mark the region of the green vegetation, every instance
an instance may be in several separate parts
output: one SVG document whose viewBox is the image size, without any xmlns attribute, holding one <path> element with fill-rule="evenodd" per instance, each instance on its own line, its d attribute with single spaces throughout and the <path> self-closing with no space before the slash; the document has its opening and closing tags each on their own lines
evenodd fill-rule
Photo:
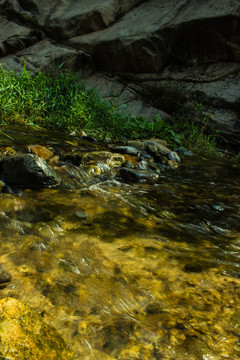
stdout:
<svg viewBox="0 0 240 360">
<path fill-rule="evenodd" d="M 36 74 L 31 74 L 24 68 L 20 74 L 0 68 L 0 124 L 32 126 L 36 128 L 54 129 L 68 132 L 75 131 L 84 131 L 99 138 L 108 137 L 113 139 L 126 138 L 143 138 L 158 137 L 166 139 L 173 147 L 182 146 L 204 156 L 222 155 L 221 151 L 217 149 L 217 132 L 208 127 L 209 113 L 205 117 L 201 116 L 202 108 L 201 104 L 194 104 L 194 119 L 181 115 L 175 115 L 173 124 L 166 124 L 158 115 L 154 121 L 132 116 L 119 111 L 114 103 L 106 102 L 101 98 L 95 89 L 87 89 L 83 82 L 74 74 L 57 71 L 50 75 L 40 72 Z M 166 98 L 170 107 L 169 100 L 175 96 L 175 92 L 171 92 Z M 175 102 L 177 110 L 181 100 L 178 95 Z M 161 93 L 163 99 L 163 89 Z"/>
</svg>

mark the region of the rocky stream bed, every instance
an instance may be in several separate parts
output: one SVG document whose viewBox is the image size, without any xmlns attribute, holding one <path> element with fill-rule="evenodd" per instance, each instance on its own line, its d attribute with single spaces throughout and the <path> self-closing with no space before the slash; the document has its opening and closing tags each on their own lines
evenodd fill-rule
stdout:
<svg viewBox="0 0 240 360">
<path fill-rule="evenodd" d="M 3 131 L 13 139 L 1 136 L 0 155 L 1 188 L 0 199 L 0 356 L 4 359 L 96 359 L 141 360 L 170 359 L 215 360 L 240 358 L 240 199 L 239 184 L 240 166 L 226 161 L 197 159 L 184 149 L 168 149 L 167 144 L 160 140 L 109 142 L 98 143 L 92 137 L 68 136 L 62 134 L 16 128 L 7 128 Z"/>
</svg>

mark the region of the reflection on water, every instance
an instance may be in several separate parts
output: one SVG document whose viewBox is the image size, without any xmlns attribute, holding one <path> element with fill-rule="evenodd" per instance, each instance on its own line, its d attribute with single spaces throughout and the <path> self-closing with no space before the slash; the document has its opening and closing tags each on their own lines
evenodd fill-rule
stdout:
<svg viewBox="0 0 240 360">
<path fill-rule="evenodd" d="M 12 274 L 12 280 L 0 293 L 1 297 L 13 296 L 32 306 L 41 313 L 45 321 L 57 328 L 74 351 L 74 359 L 117 359 L 121 360 L 138 359 L 240 359 L 240 200 L 239 183 L 240 167 L 222 162 L 187 161 L 176 171 L 166 171 L 156 185 L 130 185 L 111 180 L 80 189 L 63 189 L 25 190 L 15 194 L 0 194 L 0 214 L 1 262 L 6 270 Z"/>
</svg>

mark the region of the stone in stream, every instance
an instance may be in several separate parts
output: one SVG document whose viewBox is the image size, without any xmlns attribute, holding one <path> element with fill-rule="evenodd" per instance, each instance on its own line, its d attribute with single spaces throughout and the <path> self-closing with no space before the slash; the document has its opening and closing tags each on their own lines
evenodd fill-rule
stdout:
<svg viewBox="0 0 240 360">
<path fill-rule="evenodd" d="M 181 162 L 179 155 L 175 152 L 173 151 L 168 154 L 168 159 L 178 163 L 180 163 L 180 160 Z"/>
<path fill-rule="evenodd" d="M 43 322 L 42 318 L 31 308 L 20 301 L 13 298 L 5 298 L 0 300 L 0 359 L 8 359 L 15 360 L 19 359 L 44 360 L 68 360 L 72 359 L 70 352 L 61 336 L 55 329 Z"/>
<path fill-rule="evenodd" d="M 122 167 L 133 169 L 134 167 L 133 163 L 129 160 L 126 160 L 122 165 Z"/>
<path fill-rule="evenodd" d="M 148 303 L 145 309 L 145 312 L 150 315 L 154 314 L 158 314 L 166 312 L 164 309 L 163 305 L 160 303 L 156 301 L 155 301 Z"/>
<path fill-rule="evenodd" d="M 9 282 L 11 281 L 12 277 L 12 276 L 9 272 L 4 270 L 3 268 L 2 270 L 2 266 L 0 263 L 0 286 L 4 285 Z"/>
<path fill-rule="evenodd" d="M 171 151 L 165 144 L 165 142 L 159 141 L 158 140 L 158 139 L 152 139 L 148 140 L 145 140 L 144 142 L 145 146 L 145 150 L 151 154 L 153 155 L 157 154 L 166 155 L 167 155 L 172 152 Z"/>
<path fill-rule="evenodd" d="M 54 170 L 47 164 L 45 160 L 35 155 L 29 154 L 21 154 L 19 155 L 8 156 L 3 159 L 1 164 L 2 170 L 2 177 L 6 183 L 11 186 L 27 188 L 33 188 L 52 187 L 56 186 L 60 184 L 60 179 Z"/>
<path fill-rule="evenodd" d="M 27 149 L 29 152 L 42 158 L 45 160 L 46 160 L 52 157 L 54 153 L 45 147 L 40 145 L 28 145 Z"/>
<path fill-rule="evenodd" d="M 122 154 L 126 154 L 134 156 L 139 156 L 139 152 L 138 149 L 132 146 L 117 145 L 113 144 L 111 145 L 109 145 L 109 149 L 113 152 L 116 152 Z"/>
<path fill-rule="evenodd" d="M 137 169 L 144 170 L 148 170 L 148 162 L 146 160 L 143 160 L 139 161 L 139 162 L 137 166 Z"/>
<path fill-rule="evenodd" d="M 70 162 L 77 166 L 81 164 L 89 164 L 96 165 L 100 163 L 108 164 L 108 165 L 112 167 L 116 167 L 121 166 L 125 159 L 124 158 L 121 154 L 118 154 L 107 151 L 92 151 L 88 152 L 80 151 L 76 150 L 78 151 L 74 151 L 64 154 L 61 158 L 62 160 Z"/>
<path fill-rule="evenodd" d="M 121 168 L 119 172 L 119 174 L 121 177 L 123 179 L 127 181 L 136 182 L 149 182 L 153 183 L 159 179 L 159 175 L 153 172 L 145 170 L 141 170 L 125 168 Z"/>
</svg>

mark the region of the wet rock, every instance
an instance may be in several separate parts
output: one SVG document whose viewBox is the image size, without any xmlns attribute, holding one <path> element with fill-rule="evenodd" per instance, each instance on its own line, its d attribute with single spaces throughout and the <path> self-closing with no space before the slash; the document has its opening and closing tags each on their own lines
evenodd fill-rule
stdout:
<svg viewBox="0 0 240 360">
<path fill-rule="evenodd" d="M 92 143 L 96 143 L 98 141 L 96 139 L 90 136 L 84 135 L 83 136 L 82 134 L 81 139 L 88 141 Z"/>
<path fill-rule="evenodd" d="M 136 182 L 151 182 L 151 183 L 155 182 L 159 179 L 159 175 L 149 171 L 145 170 L 130 169 L 126 168 L 121 168 L 119 172 L 119 174 L 121 177 L 123 179 L 127 181 Z"/>
<path fill-rule="evenodd" d="M 1 147 L 0 150 L 0 159 L 7 155 L 12 155 L 16 154 L 16 152 L 13 148 L 9 147 Z"/>
<path fill-rule="evenodd" d="M 80 150 L 80 151 L 78 150 L 76 151 L 64 153 L 61 154 L 60 157 L 61 160 L 64 161 L 70 162 L 75 165 L 78 166 L 83 163 L 82 159 L 83 159 L 84 152 Z"/>
<path fill-rule="evenodd" d="M 184 147 L 180 147 L 176 149 L 175 152 L 180 155 L 188 156 L 192 156 L 194 155 L 192 151 L 190 150 L 188 150 Z"/>
<path fill-rule="evenodd" d="M 152 144 L 147 144 L 146 147 L 147 152 L 151 153 L 149 154 L 155 155 L 158 151 L 158 150 L 157 146 L 156 146 Z"/>
<path fill-rule="evenodd" d="M 168 160 L 167 163 L 169 167 L 173 169 L 178 168 L 178 163 L 177 162 L 172 160 Z"/>
<path fill-rule="evenodd" d="M 133 169 L 134 167 L 133 163 L 131 161 L 127 160 L 123 162 L 125 163 L 122 164 L 122 167 L 129 168 L 129 169 Z"/>
<path fill-rule="evenodd" d="M 148 162 L 146 160 L 142 160 L 138 163 L 137 168 L 137 169 L 144 170 L 148 170 Z"/>
<path fill-rule="evenodd" d="M 175 148 L 175 152 L 178 154 L 182 155 L 187 151 L 185 147 L 180 147 L 176 149 Z"/>
<path fill-rule="evenodd" d="M 117 167 L 121 165 L 124 161 L 124 157 L 120 154 L 110 153 L 112 152 L 106 151 L 94 151 L 88 152 L 78 151 L 74 151 L 72 152 L 71 152 L 61 156 L 61 159 L 65 161 L 69 161 L 75 165 L 86 164 L 98 165 L 99 163 L 103 163 L 113 167 Z"/>
<path fill-rule="evenodd" d="M 124 157 L 120 154 L 113 153 L 106 151 L 95 151 L 97 152 L 93 152 L 84 154 L 82 159 L 84 163 L 100 163 L 102 162 L 107 164 L 111 166 L 112 167 L 116 167 L 121 166 L 121 165 L 124 161 Z"/>
<path fill-rule="evenodd" d="M 140 153 L 141 157 L 142 157 L 146 159 L 151 159 L 152 156 L 146 151 L 145 150 L 141 150 Z"/>
<path fill-rule="evenodd" d="M 149 162 L 148 165 L 148 170 L 151 171 L 155 172 L 156 174 L 160 174 L 161 170 L 160 172 L 161 167 L 156 163 L 154 162 Z"/>
<path fill-rule="evenodd" d="M 109 149 L 112 151 L 122 154 L 126 154 L 134 156 L 138 156 L 139 155 L 139 151 L 135 147 L 129 146 L 121 146 L 113 144 L 114 145 L 109 145 Z"/>
<path fill-rule="evenodd" d="M 40 145 L 29 145 L 27 148 L 27 150 L 33 154 L 38 156 L 46 160 L 53 156 L 53 152 L 49 150 L 45 147 Z"/>
<path fill-rule="evenodd" d="M 132 166 L 136 167 L 138 163 L 138 157 L 126 154 L 124 154 L 124 157 L 125 161 L 129 161 L 134 165 Z"/>
<path fill-rule="evenodd" d="M 90 175 L 100 175 L 102 171 L 101 170 L 99 166 L 93 165 L 85 165 L 83 168 L 86 173 Z"/>
<path fill-rule="evenodd" d="M 168 160 L 166 156 L 160 154 L 156 154 L 154 157 L 155 161 L 158 163 L 165 165 L 168 163 Z"/>
<path fill-rule="evenodd" d="M 11 186 L 27 188 L 31 188 L 52 187 L 56 186 L 60 184 L 60 180 L 55 171 L 47 164 L 45 160 L 35 155 L 29 154 L 24 154 L 20 155 L 5 157 L 2 162 L 2 174 L 4 181 Z"/>
<path fill-rule="evenodd" d="M 176 152 L 173 151 L 168 154 L 168 159 L 178 163 L 180 163 L 181 159 L 180 161 L 180 158 Z"/>
<path fill-rule="evenodd" d="M 21 302 L 13 298 L 5 298 L 0 300 L 0 358 L 5 359 L 17 360 L 18 359 L 26 359 L 37 360 L 41 359 L 56 360 L 67 360 L 72 358 L 68 349 L 62 338 L 55 329 L 44 323 L 42 319 L 33 309 Z"/>
<path fill-rule="evenodd" d="M 167 147 L 161 142 L 156 140 L 147 140 L 145 141 L 144 142 L 145 146 L 145 150 L 153 154 L 169 155 L 167 154 L 171 153 L 171 150 Z"/>
<path fill-rule="evenodd" d="M 143 141 L 137 140 L 129 140 L 128 143 L 128 145 L 135 148 L 139 150 L 144 150 L 145 146 Z"/>
</svg>

